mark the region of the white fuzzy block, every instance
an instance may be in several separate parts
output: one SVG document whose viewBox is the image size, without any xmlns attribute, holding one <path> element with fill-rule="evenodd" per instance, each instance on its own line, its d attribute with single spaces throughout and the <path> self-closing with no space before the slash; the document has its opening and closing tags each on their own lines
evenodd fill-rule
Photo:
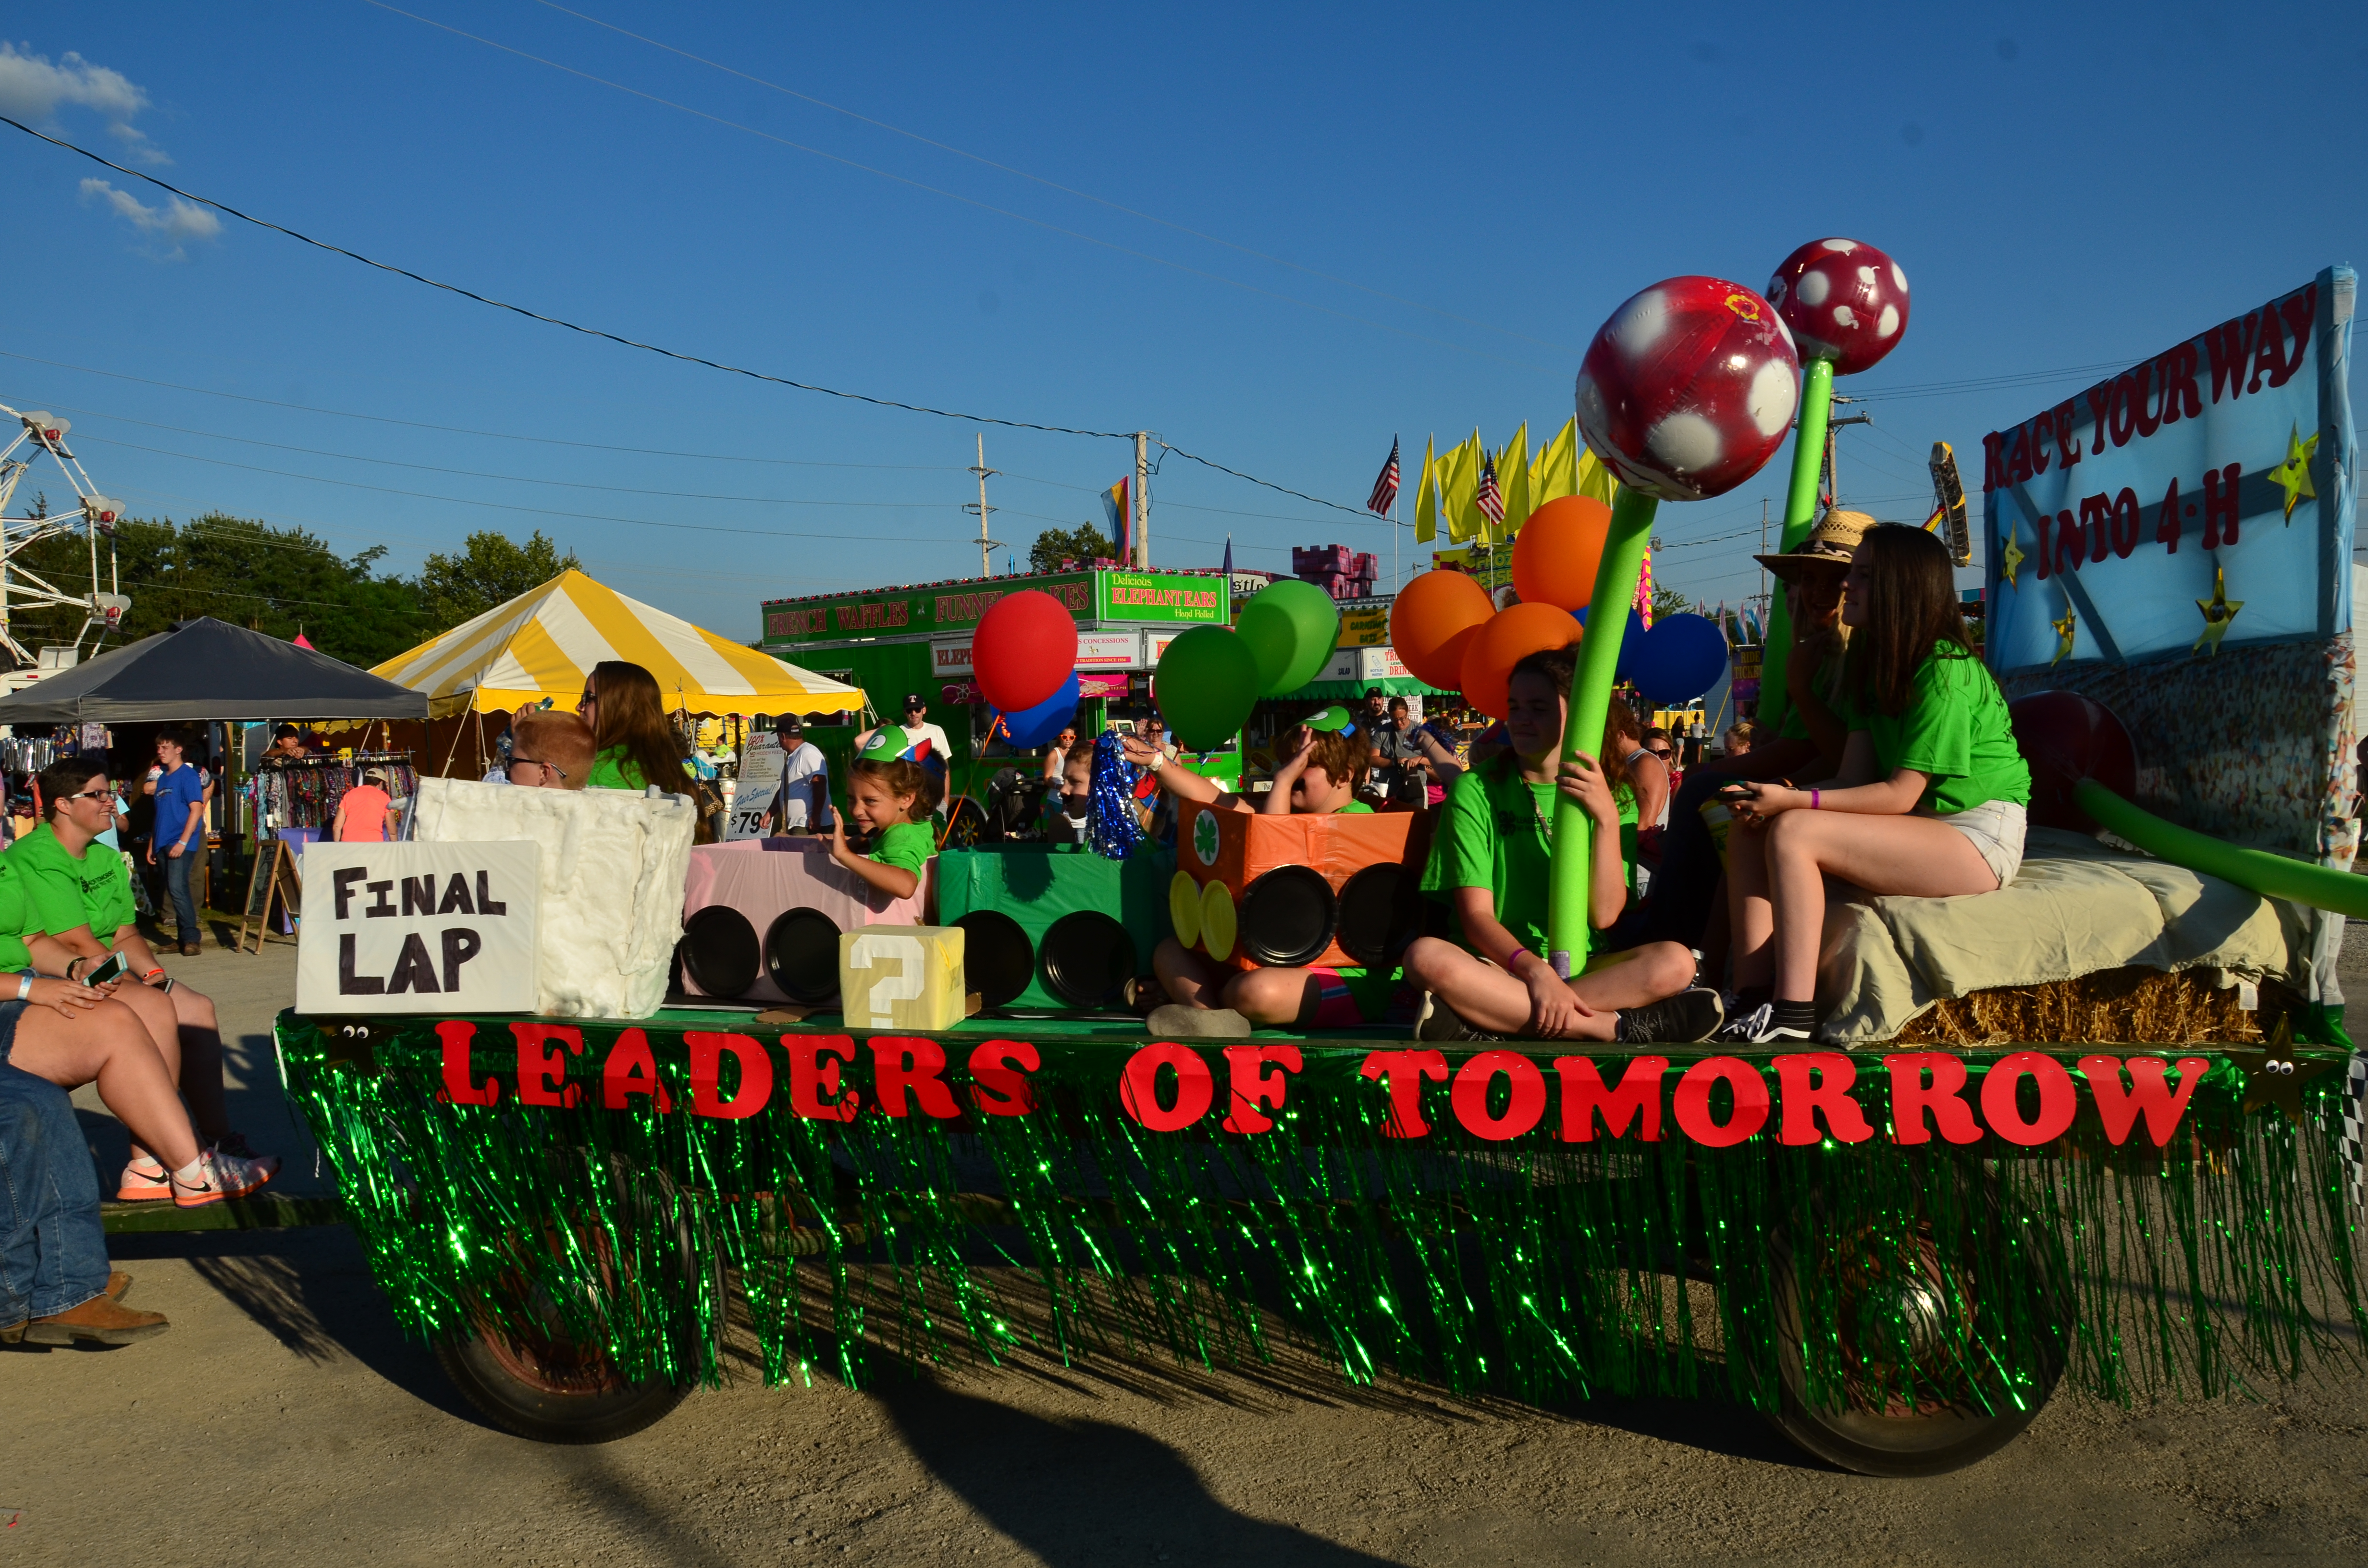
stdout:
<svg viewBox="0 0 2368 1568">
<path fill-rule="evenodd" d="M 416 839 L 447 843 L 529 840 L 541 846 L 537 1012 L 549 1017 L 647 1017 L 664 1002 L 673 953 L 680 937 L 685 881 L 695 828 L 695 812 L 686 797 L 646 797 L 620 790 L 567 791 L 446 778 L 420 779 Z"/>
</svg>

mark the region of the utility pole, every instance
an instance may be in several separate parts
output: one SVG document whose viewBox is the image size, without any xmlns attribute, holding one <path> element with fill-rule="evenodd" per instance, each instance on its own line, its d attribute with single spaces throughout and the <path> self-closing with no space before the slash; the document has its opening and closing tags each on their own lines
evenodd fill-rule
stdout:
<svg viewBox="0 0 2368 1568">
<path fill-rule="evenodd" d="M 1836 430 L 1841 426 L 1872 424 L 1871 415 L 1861 415 L 1829 419 L 1827 429 L 1825 460 L 1827 492 L 1833 499 L 1833 504 L 1839 506 L 1840 500 L 1838 479 Z M 1854 403 L 1856 399 L 1838 395 L 1832 398 L 1832 404 L 1838 405 Z"/>
<path fill-rule="evenodd" d="M 987 505 L 986 478 L 1000 472 L 985 466 L 984 457 L 984 438 L 982 431 L 977 437 L 977 461 L 970 470 L 977 477 L 979 485 L 979 501 L 974 504 L 965 504 L 963 510 L 975 513 L 979 519 L 978 545 L 981 551 L 981 577 L 992 576 L 991 550 L 1003 547 L 1001 542 L 989 539 L 988 517 L 993 509 Z"/>
<path fill-rule="evenodd" d="M 1148 535 L 1148 432 L 1140 431 L 1134 434 L 1135 463 L 1133 494 L 1133 522 L 1131 544 L 1132 565 L 1146 571 L 1151 565 Z"/>
<path fill-rule="evenodd" d="M 1769 520 L 1769 499 L 1763 496 L 1760 528 L 1760 554 L 1767 554 L 1767 534 Z M 1763 563 L 1759 573 L 1759 597 L 1765 601 L 1769 596 L 1768 573 Z"/>
</svg>

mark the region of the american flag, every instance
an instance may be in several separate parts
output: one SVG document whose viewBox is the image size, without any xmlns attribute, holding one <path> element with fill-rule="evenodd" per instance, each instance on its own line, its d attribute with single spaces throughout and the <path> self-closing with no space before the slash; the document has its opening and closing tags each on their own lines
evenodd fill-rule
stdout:
<svg viewBox="0 0 2368 1568">
<path fill-rule="evenodd" d="M 1393 449 L 1369 498 L 1368 510 L 1377 515 L 1387 516 L 1395 505 L 1400 484 L 1400 449 L 1398 437 L 1394 437 Z"/>
<path fill-rule="evenodd" d="M 1476 506 L 1489 520 L 1492 525 L 1502 523 L 1505 514 L 1504 501 L 1494 469 L 1493 458 L 1484 459 L 1484 466 L 1475 498 Z"/>
</svg>

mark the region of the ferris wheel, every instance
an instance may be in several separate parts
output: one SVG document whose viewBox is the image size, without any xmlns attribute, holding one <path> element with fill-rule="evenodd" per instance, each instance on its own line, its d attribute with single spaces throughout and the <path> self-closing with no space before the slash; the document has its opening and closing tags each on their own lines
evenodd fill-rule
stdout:
<svg viewBox="0 0 2368 1568">
<path fill-rule="evenodd" d="M 20 667 L 35 665 L 36 657 L 16 636 L 10 619 L 16 608 L 51 606 L 83 609 L 85 618 L 73 646 L 78 660 L 84 638 L 119 630 L 131 601 L 120 594 L 114 540 L 123 510 L 121 502 L 100 494 L 65 441 L 71 422 L 42 411 L 21 412 L 0 403 L 0 433 L 11 420 L 20 428 L 0 450 L 0 644 Z M 83 596 L 67 593 L 32 570 L 21 557 L 38 542 L 79 533 L 87 540 L 90 591 Z M 45 453 L 52 460 L 77 500 L 73 510 L 42 517 L 6 517 L 18 484 Z M 99 591 L 98 545 L 107 540 L 107 592 Z"/>
</svg>

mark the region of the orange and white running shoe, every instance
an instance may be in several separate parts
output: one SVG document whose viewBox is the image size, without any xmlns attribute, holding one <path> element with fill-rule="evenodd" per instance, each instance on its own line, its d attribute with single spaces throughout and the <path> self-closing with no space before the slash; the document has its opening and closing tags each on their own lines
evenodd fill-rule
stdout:
<svg viewBox="0 0 2368 1568">
<path fill-rule="evenodd" d="M 202 1177 L 197 1185 L 185 1185 L 176 1175 L 169 1177 L 174 1200 L 181 1208 L 201 1207 L 247 1196 L 261 1188 L 278 1170 L 278 1159 L 253 1161 L 208 1150 L 201 1157 Z"/>
<path fill-rule="evenodd" d="M 123 1168 L 117 1196 L 118 1201 L 150 1201 L 165 1199 L 173 1196 L 168 1173 L 153 1155 L 131 1161 Z"/>
</svg>

